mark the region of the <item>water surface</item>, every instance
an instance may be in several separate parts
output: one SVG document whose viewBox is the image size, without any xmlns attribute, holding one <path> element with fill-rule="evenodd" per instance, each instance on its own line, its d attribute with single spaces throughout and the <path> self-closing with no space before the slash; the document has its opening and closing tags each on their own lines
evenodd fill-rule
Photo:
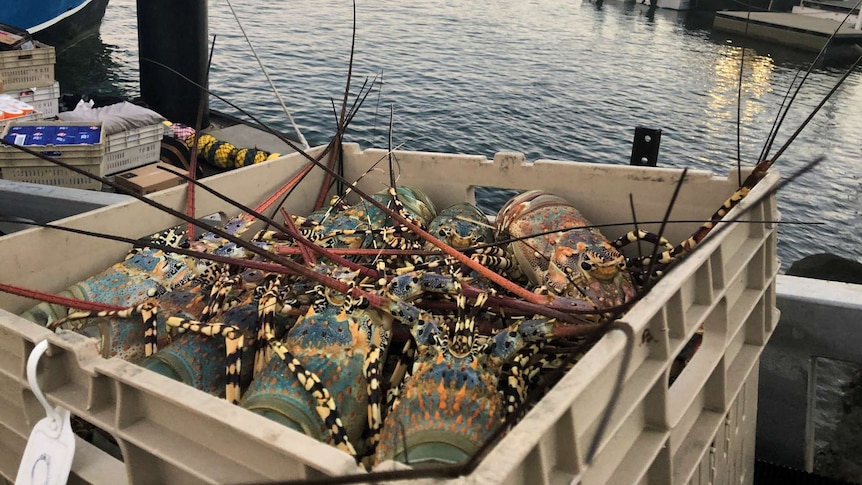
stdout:
<svg viewBox="0 0 862 485">
<path fill-rule="evenodd" d="M 390 106 L 395 111 L 393 141 L 407 149 L 492 155 L 499 150 L 522 151 L 529 159 L 548 158 L 627 165 L 635 126 L 663 129 L 659 164 L 666 167 L 707 169 L 723 175 L 737 163 L 738 82 L 742 63 L 742 98 L 739 107 L 741 159 L 748 166 L 758 157 L 779 105 L 799 68 L 807 66 L 815 55 L 759 43 L 743 52 L 740 39 L 712 32 L 710 15 L 649 10 L 633 3 L 548 0 L 483 2 L 427 1 L 358 2 L 353 93 L 363 79 L 382 73 L 382 89 L 372 95 L 351 126 L 349 138 L 364 145 L 385 146 Z M 804 255 L 827 251 L 862 261 L 860 201 L 862 74 L 853 74 L 782 157 L 775 168 L 788 175 L 819 155 L 827 159 L 817 170 L 778 194 L 783 221 L 824 222 L 823 226 L 780 225 L 779 253 L 784 267 Z M 286 103 L 311 144 L 324 143 L 335 130 L 331 99 L 340 102 L 347 70 L 352 22 L 351 2 L 275 2 L 253 0 L 233 3 L 238 15 Z M 136 96 L 138 68 L 134 0 L 111 0 L 98 38 L 86 40 L 58 55 L 58 74 L 64 91 Z M 224 1 L 210 1 L 210 34 L 217 36 L 210 88 L 284 131 L 290 127 Z M 777 143 L 782 145 L 843 73 L 841 64 L 824 64 L 813 71 L 784 124 Z M 215 100 L 213 108 L 231 110 Z"/>
</svg>

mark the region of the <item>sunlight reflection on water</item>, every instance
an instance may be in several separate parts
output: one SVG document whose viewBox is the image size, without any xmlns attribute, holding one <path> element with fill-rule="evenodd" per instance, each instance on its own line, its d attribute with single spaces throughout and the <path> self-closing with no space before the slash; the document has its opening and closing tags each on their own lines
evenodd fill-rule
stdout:
<svg viewBox="0 0 862 485">
<path fill-rule="evenodd" d="M 385 143 L 387 120 L 381 113 L 395 107 L 394 139 L 406 149 L 474 153 L 490 157 L 498 150 L 524 151 L 527 157 L 628 164 L 634 126 L 662 128 L 661 166 L 708 169 L 724 175 L 737 161 L 737 98 L 741 49 L 708 27 L 712 22 L 697 15 L 660 10 L 651 15 L 635 4 L 610 1 L 600 7 L 590 2 L 553 0 L 483 2 L 453 1 L 358 3 L 355 80 L 383 72 L 382 93 L 373 95 L 351 127 L 350 139 L 366 145 Z M 828 157 L 823 166 L 778 196 L 783 221 L 823 221 L 825 226 L 780 226 L 779 254 L 784 267 L 803 256 L 824 251 L 862 260 L 860 201 L 861 77 L 856 71 L 776 166 L 787 175 L 819 155 Z M 248 1 L 234 6 L 293 114 L 311 143 L 322 143 L 333 131 L 330 98 L 340 100 L 347 68 L 352 20 L 349 2 L 320 3 L 304 0 L 290 3 Z M 134 0 L 111 0 L 101 30 L 101 41 L 76 47 L 78 63 L 66 63 L 69 72 L 60 74 L 63 88 L 129 95 L 138 93 Z M 778 107 L 798 68 L 813 60 L 812 55 L 760 44 L 744 52 L 740 150 L 745 164 L 757 159 Z M 290 128 L 224 2 L 210 2 L 210 34 L 218 36 L 210 87 L 283 130 Z M 836 66 L 813 71 L 777 139 L 782 144 L 842 73 Z M 224 104 L 213 101 L 212 107 L 225 110 Z"/>
</svg>

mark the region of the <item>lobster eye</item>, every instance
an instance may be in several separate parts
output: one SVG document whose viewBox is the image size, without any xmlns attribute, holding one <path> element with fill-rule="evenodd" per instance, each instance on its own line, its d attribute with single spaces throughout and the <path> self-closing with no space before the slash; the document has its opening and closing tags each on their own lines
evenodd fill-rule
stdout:
<svg viewBox="0 0 862 485">
<path fill-rule="evenodd" d="M 594 265 L 591 263 L 587 261 L 582 261 L 581 264 L 581 268 L 586 271 L 590 271 L 593 269 Z"/>
<path fill-rule="evenodd" d="M 617 265 L 620 270 L 624 270 L 626 269 L 626 265 L 625 261 L 622 261 L 617 264 Z"/>
<path fill-rule="evenodd" d="M 479 243 L 484 243 L 485 241 L 485 240 L 484 236 L 480 235 L 474 238 L 474 242 Z"/>
</svg>

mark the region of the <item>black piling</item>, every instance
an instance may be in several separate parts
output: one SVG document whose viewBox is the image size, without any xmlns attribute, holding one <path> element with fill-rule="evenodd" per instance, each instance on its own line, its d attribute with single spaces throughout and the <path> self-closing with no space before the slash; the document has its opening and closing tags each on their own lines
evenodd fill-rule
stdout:
<svg viewBox="0 0 862 485">
<path fill-rule="evenodd" d="M 207 86 L 206 78 L 207 72 L 208 19 L 207 0 L 137 0 L 138 40 L 140 61 L 140 83 L 142 98 L 147 105 L 171 121 L 195 126 L 201 102 L 203 106 L 202 126 L 209 126 L 208 94 L 202 95 L 201 89 L 159 64 L 163 64 L 175 70 L 200 85 Z"/>
</svg>

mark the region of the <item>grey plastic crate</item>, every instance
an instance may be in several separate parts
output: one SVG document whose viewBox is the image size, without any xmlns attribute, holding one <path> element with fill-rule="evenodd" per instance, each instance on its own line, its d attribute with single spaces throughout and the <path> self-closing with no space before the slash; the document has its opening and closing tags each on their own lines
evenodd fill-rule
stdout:
<svg viewBox="0 0 862 485">
<path fill-rule="evenodd" d="M 0 52 L 0 92 L 7 92 L 36 87 L 51 86 L 54 82 L 54 72 L 56 57 L 55 48 L 37 41 L 35 44 L 36 48 L 28 50 L 17 50 Z"/>
<path fill-rule="evenodd" d="M 470 476 L 458 479 L 473 483 L 693 483 L 729 481 L 752 483 L 758 358 L 777 321 L 774 284 L 777 271 L 775 223 L 740 223 L 701 243 L 703 248 L 673 269 L 621 321 L 637 338 L 622 392 L 593 466 L 585 466 L 584 456 L 610 395 L 626 342 L 622 332 L 609 332 L 489 453 Z M 23 438 L 42 411 L 27 388 L 22 365 L 35 342 L 48 337 L 53 352 L 40 372 L 50 402 L 62 405 L 114 435 L 123 453 L 126 477 L 130 483 L 208 483 L 294 479 L 359 472 L 348 455 L 225 402 L 123 361 L 101 359 L 87 338 L 69 333 L 54 335 L 29 322 L 4 312 L 0 317 L 0 435 L 12 436 L 7 453 L 23 452 Z M 660 220 L 680 175 L 678 170 L 547 161 L 525 162 L 522 154 L 499 153 L 493 161 L 480 156 L 409 152 L 396 152 L 402 172 L 398 183 L 421 188 L 441 207 L 474 198 L 474 187 L 539 188 L 567 196 L 593 222 L 629 221 L 628 193 L 634 194 L 640 220 Z M 56 292 L 113 264 L 129 249 L 125 245 L 35 229 L 0 239 L 0 260 L 9 261 L 1 282 Z M 210 186 L 249 205 L 257 203 L 306 163 L 298 154 L 208 179 Z M 107 228 L 126 237 L 141 237 L 178 222 L 135 201 L 69 219 L 60 223 L 95 230 Z M 724 177 L 703 171 L 689 171 L 672 217 L 703 221 L 736 189 L 736 172 Z M 777 182 L 778 174 L 769 174 L 741 206 L 750 209 L 743 221 L 767 221 L 778 219 L 774 196 L 754 205 L 753 200 Z M 346 179 L 354 180 L 387 154 L 348 143 L 344 151 Z M 671 361 L 702 326 L 704 343 L 673 385 L 668 386 Z M 316 170 L 286 203 L 288 212 L 307 213 L 323 176 Z M 197 200 L 200 213 L 235 212 L 213 197 L 199 192 Z M 178 187 L 153 195 L 159 201 L 182 211 L 185 189 Z M 33 305 L 32 301 L 0 294 L 0 307 L 18 313 Z M 365 190 L 376 191 L 387 182 L 387 174 L 373 172 L 361 181 Z M 671 224 L 668 237 L 681 242 L 698 224 Z M 15 457 L 0 459 L 0 476 L 15 476 Z M 605 230 L 607 237 L 619 236 L 629 228 Z M 105 467 L 117 467 L 114 459 L 105 455 Z M 72 472 L 81 479 L 80 462 Z M 116 476 L 95 480 L 115 483 Z M 395 465 L 383 463 L 377 469 L 391 469 Z M 86 255 L 78 248 L 89 245 Z"/>
<path fill-rule="evenodd" d="M 0 178 L 15 181 L 82 189 L 101 189 L 102 183 L 68 169 L 62 168 L 51 162 L 9 146 L 2 145 L 0 149 Z M 104 161 L 106 147 L 104 130 L 102 130 L 99 143 L 82 145 L 58 145 L 28 146 L 31 150 L 36 151 L 82 169 L 94 175 L 100 176 L 104 174 Z M 102 129 L 102 122 L 24 121 L 12 121 L 5 126 L 0 137 L 4 137 L 13 127 L 21 125 L 26 126 L 40 125 L 49 126 L 98 126 Z"/>
</svg>

